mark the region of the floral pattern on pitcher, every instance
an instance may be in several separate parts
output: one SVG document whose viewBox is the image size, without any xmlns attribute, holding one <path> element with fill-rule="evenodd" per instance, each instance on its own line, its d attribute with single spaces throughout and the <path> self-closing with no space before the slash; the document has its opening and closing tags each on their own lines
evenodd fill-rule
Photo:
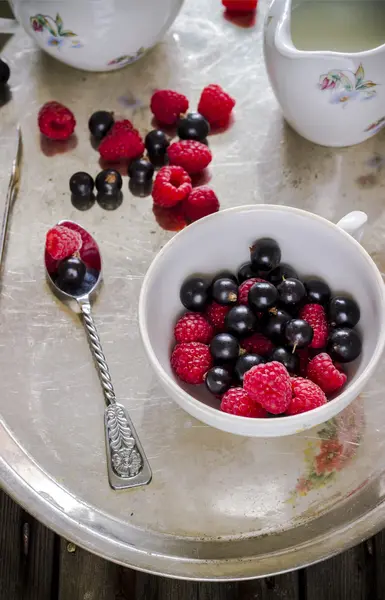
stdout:
<svg viewBox="0 0 385 600">
<path fill-rule="evenodd" d="M 48 32 L 49 36 L 47 40 L 47 46 L 57 48 L 59 48 L 64 45 L 74 48 L 81 48 L 83 45 L 75 32 L 64 28 L 63 20 L 58 12 L 55 19 L 48 15 L 39 14 L 30 17 L 30 25 L 35 33 L 41 33 Z"/>
<path fill-rule="evenodd" d="M 365 80 L 365 72 L 361 63 L 355 72 L 347 70 L 331 70 L 326 73 L 321 75 L 319 79 L 319 89 L 322 91 L 327 91 L 331 92 L 330 102 L 334 104 L 341 104 L 345 106 L 350 102 L 357 99 L 361 100 L 369 100 L 375 97 L 377 92 L 374 88 L 378 85 L 370 80 Z"/>
<path fill-rule="evenodd" d="M 146 48 L 142 47 L 135 53 L 130 55 L 122 55 L 109 61 L 106 66 L 108 66 L 121 65 L 119 66 L 127 65 L 131 64 L 135 62 L 146 52 Z"/>
<path fill-rule="evenodd" d="M 366 132 L 370 132 L 374 134 L 378 132 L 384 127 L 385 127 L 385 117 L 383 117 L 370 124 L 364 131 Z"/>
</svg>

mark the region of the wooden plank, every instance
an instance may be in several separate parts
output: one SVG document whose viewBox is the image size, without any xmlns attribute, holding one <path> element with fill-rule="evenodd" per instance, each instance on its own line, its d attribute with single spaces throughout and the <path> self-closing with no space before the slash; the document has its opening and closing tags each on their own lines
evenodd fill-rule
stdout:
<svg viewBox="0 0 385 600">
<path fill-rule="evenodd" d="M 0 489 L 0 600 L 51 600 L 54 566 L 54 552 L 55 534 L 49 530 L 26 513 L 4 493 Z"/>
<path fill-rule="evenodd" d="M 385 567 L 384 569 L 385 561 L 385 530 L 383 530 L 373 538 L 373 549 L 375 564 L 375 572 L 376 594 L 373 598 L 373 600 L 383 600 L 385 597 Z"/>
<path fill-rule="evenodd" d="M 299 578 L 297 572 L 294 572 L 278 576 L 247 582 L 242 582 L 239 586 L 239 600 L 300 600 L 299 591 Z"/>
</svg>

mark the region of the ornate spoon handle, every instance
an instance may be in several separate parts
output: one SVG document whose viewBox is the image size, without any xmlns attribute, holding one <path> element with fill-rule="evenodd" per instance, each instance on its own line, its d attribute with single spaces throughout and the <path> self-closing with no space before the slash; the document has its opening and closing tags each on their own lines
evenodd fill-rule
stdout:
<svg viewBox="0 0 385 600">
<path fill-rule="evenodd" d="M 78 300 L 91 351 L 93 355 L 107 405 L 105 412 L 105 432 L 109 481 L 112 489 L 125 489 L 149 483 L 152 477 L 150 467 L 131 420 L 124 407 L 116 402 L 115 394 L 108 367 L 102 348 L 100 340 L 91 311 L 90 302 Z"/>
</svg>

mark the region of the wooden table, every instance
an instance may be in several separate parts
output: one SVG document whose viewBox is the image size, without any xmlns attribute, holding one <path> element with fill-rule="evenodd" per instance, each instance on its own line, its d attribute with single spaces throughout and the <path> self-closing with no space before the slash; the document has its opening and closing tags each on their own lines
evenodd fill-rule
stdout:
<svg viewBox="0 0 385 600">
<path fill-rule="evenodd" d="M 171 580 L 134 571 L 103 560 L 60 538 L 29 515 L 4 493 L 0 491 L 0 600 L 367 600 L 385 600 L 385 571 L 383 566 L 385 555 L 385 533 L 383 532 L 345 553 L 307 569 L 261 580 L 237 583 L 200 583 Z"/>
</svg>

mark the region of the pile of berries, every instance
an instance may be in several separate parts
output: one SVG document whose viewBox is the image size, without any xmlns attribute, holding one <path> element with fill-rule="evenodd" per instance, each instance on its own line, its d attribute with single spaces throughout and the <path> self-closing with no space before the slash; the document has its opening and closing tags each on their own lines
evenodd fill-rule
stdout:
<svg viewBox="0 0 385 600">
<path fill-rule="evenodd" d="M 95 181 L 91 175 L 85 172 L 78 172 L 71 176 L 69 183 L 70 190 L 72 194 L 72 201 L 75 206 L 81 210 L 85 210 L 92 206 L 95 199 L 93 191 L 95 186 L 97 191 L 97 201 L 102 207 L 107 209 L 112 206 L 116 207 L 122 200 L 122 178 L 119 172 L 113 169 L 104 169 L 96 176 Z"/>
<path fill-rule="evenodd" d="M 180 299 L 187 312 L 176 323 L 174 333 L 176 344 L 171 357 L 172 368 L 181 381 L 194 385 L 205 384 L 208 390 L 220 399 L 220 410 L 236 415 L 262 418 L 271 415 L 293 415 L 308 411 L 324 404 L 346 384 L 347 376 L 341 365 L 358 359 L 362 348 L 361 339 L 355 328 L 360 318 L 360 309 L 354 299 L 344 295 L 333 296 L 327 283 L 317 278 L 300 279 L 294 268 L 281 262 L 281 250 L 276 241 L 269 237 L 254 241 L 250 249 L 250 261 L 242 265 L 236 275 L 227 271 L 219 273 L 213 278 L 193 276 L 184 281 L 180 291 Z"/>
</svg>

